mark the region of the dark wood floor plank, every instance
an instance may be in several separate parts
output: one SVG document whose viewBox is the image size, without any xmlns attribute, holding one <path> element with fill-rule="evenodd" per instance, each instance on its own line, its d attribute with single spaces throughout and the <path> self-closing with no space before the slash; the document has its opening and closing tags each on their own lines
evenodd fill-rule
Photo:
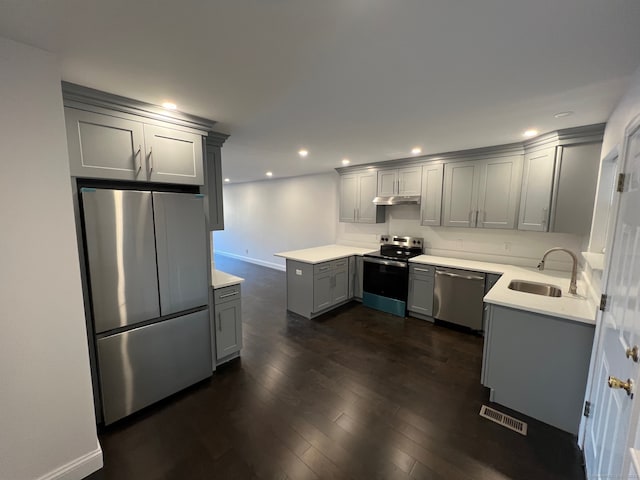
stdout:
<svg viewBox="0 0 640 480">
<path fill-rule="evenodd" d="M 216 259 L 218 268 L 245 278 L 242 301 L 244 347 L 241 358 L 219 368 L 212 378 L 99 431 L 105 465 L 95 480 L 316 479 L 550 480 L 575 480 L 584 478 L 575 437 L 501 407 L 505 411 L 529 422 L 529 436 L 521 436 L 479 417 L 480 406 L 488 401 L 488 392 L 480 384 L 482 337 L 413 318 L 404 319 L 351 304 L 311 321 L 286 311 L 285 273 L 222 257 Z"/>
</svg>

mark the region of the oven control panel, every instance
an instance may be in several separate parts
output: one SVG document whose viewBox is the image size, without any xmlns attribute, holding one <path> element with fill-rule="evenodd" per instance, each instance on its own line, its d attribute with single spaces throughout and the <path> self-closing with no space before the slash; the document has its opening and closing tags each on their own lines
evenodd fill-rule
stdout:
<svg viewBox="0 0 640 480">
<path fill-rule="evenodd" d="M 392 245 L 408 247 L 419 248 L 423 248 L 423 238 L 417 237 L 404 236 L 388 235 L 380 235 L 380 245 Z"/>
</svg>

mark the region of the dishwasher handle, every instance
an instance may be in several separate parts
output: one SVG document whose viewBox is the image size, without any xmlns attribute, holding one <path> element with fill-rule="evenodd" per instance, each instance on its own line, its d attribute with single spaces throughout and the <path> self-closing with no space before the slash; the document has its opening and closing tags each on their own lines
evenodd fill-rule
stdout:
<svg viewBox="0 0 640 480">
<path fill-rule="evenodd" d="M 472 275 L 474 274 L 466 275 L 462 275 L 457 273 L 453 273 L 445 270 L 436 269 L 436 275 L 441 275 L 448 276 L 454 278 L 460 278 L 466 280 L 473 280 L 480 281 L 480 280 L 484 281 L 485 279 L 484 275 Z"/>
</svg>

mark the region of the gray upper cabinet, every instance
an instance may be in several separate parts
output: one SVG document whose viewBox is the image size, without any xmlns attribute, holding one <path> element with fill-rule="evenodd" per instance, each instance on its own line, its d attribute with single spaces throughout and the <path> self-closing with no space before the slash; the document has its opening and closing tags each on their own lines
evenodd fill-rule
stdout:
<svg viewBox="0 0 640 480">
<path fill-rule="evenodd" d="M 223 190 L 221 151 L 220 147 L 207 141 L 206 144 L 205 159 L 206 187 L 203 192 L 207 195 L 206 208 L 208 223 L 208 228 L 210 231 L 219 230 L 224 230 Z"/>
<path fill-rule="evenodd" d="M 515 228 L 519 197 L 519 191 L 522 167 L 522 157 L 517 155 L 483 160 L 449 163 L 444 167 L 443 220 L 443 226 L 494 228 L 501 228 L 510 229 Z"/>
<path fill-rule="evenodd" d="M 550 230 L 556 232 L 579 234 L 588 234 L 590 230 L 593 211 L 593 204 L 592 200 L 595 196 L 602 144 L 598 143 L 585 144 L 560 147 L 557 160 L 558 165 L 554 182 L 554 192 L 552 198 L 552 213 L 550 223 Z"/>
<path fill-rule="evenodd" d="M 110 115 L 66 107 L 65 116 L 71 175 L 75 177 L 201 185 L 204 183 L 202 148 L 202 137 L 195 133 Z"/>
<path fill-rule="evenodd" d="M 366 172 L 342 175 L 340 179 L 340 222 L 359 223 L 380 223 L 384 222 L 384 207 L 376 206 L 373 202 L 377 192 L 377 174 L 374 170 Z"/>
<path fill-rule="evenodd" d="M 65 116 L 70 164 L 70 171 L 72 176 L 94 178 L 107 178 L 121 180 L 146 180 L 146 172 L 144 162 L 144 131 L 142 123 L 130 120 L 66 107 Z"/>
<path fill-rule="evenodd" d="M 415 166 L 406 168 L 378 171 L 377 196 L 410 195 L 421 195 L 421 166 Z"/>
<path fill-rule="evenodd" d="M 421 225 L 430 226 L 437 226 L 441 225 L 442 198 L 443 176 L 444 167 L 441 163 L 422 166 L 422 186 L 421 209 Z"/>
<path fill-rule="evenodd" d="M 202 137 L 196 134 L 159 126 L 144 124 L 144 130 L 148 175 L 149 181 L 156 182 L 200 185 L 204 183 L 202 149 Z"/>
<path fill-rule="evenodd" d="M 556 160 L 556 146 L 526 153 L 524 159 L 524 170 L 522 184 L 518 230 L 549 231 L 549 218 L 551 206 L 552 187 Z"/>
<path fill-rule="evenodd" d="M 480 174 L 478 205 L 478 211 L 476 215 L 476 226 L 482 228 L 495 228 L 512 229 L 516 228 L 518 206 L 520 198 L 520 189 L 522 173 L 522 155 L 492 159 L 483 162 Z"/>
<path fill-rule="evenodd" d="M 456 227 L 475 227 L 478 191 L 481 164 L 477 161 L 469 161 L 465 162 L 447 163 L 444 168 L 443 203 L 443 226 Z"/>
</svg>

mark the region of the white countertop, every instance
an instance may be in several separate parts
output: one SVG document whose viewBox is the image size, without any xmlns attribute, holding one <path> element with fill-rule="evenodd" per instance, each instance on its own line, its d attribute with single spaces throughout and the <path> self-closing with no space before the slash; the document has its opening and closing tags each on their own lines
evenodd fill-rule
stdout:
<svg viewBox="0 0 640 480">
<path fill-rule="evenodd" d="M 212 285 L 214 289 L 225 287 L 238 284 L 244 282 L 244 279 L 213 268 L 212 269 Z"/>
<path fill-rule="evenodd" d="M 356 255 L 361 255 L 376 251 L 375 249 L 357 247 L 342 245 L 328 245 L 324 246 L 277 253 L 273 254 L 279 257 L 311 264 L 315 264 Z"/>
<path fill-rule="evenodd" d="M 540 271 L 536 269 L 493 263 L 453 258 L 422 255 L 410 259 L 410 262 L 470 270 L 491 273 L 502 274 L 501 278 L 491 289 L 484 298 L 484 302 L 492 304 L 534 312 L 595 325 L 596 307 L 589 300 L 584 282 L 578 281 L 578 295 L 568 294 L 571 273 L 551 270 Z M 512 280 L 522 280 L 534 282 L 551 284 L 562 289 L 562 297 L 555 298 L 511 290 L 507 287 Z"/>
</svg>

